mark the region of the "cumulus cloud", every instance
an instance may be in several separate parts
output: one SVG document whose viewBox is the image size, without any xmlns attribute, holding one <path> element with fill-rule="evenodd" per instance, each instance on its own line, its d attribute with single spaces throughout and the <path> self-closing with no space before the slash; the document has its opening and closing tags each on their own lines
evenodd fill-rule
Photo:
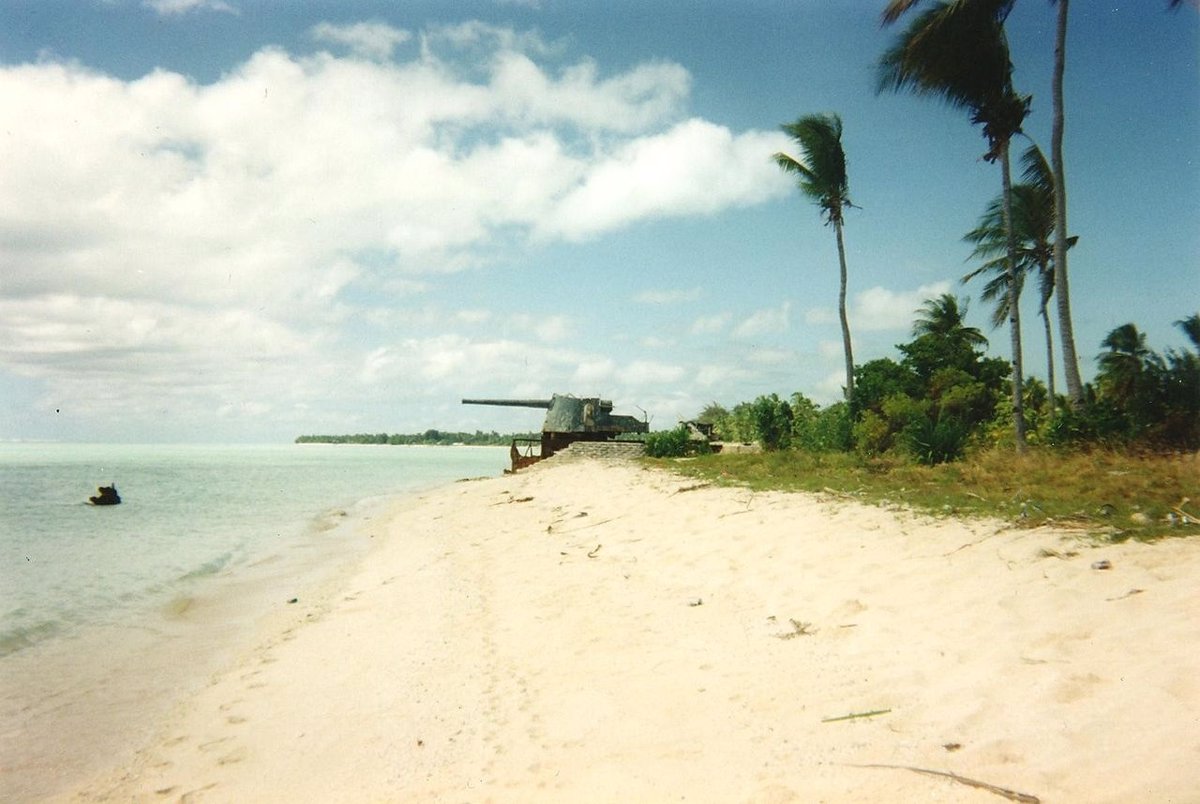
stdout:
<svg viewBox="0 0 1200 804">
<path fill-rule="evenodd" d="M 754 204 L 782 196 L 790 190 L 785 176 L 761 155 L 781 148 L 781 136 L 772 133 L 750 132 L 736 135 L 724 127 L 694 118 L 676 125 L 663 133 L 633 140 L 599 162 L 580 183 L 569 191 L 538 230 L 544 235 L 580 239 L 643 219 L 712 214 L 722 209 Z"/>
<path fill-rule="evenodd" d="M 853 295 L 847 311 L 852 333 L 858 331 L 908 331 L 911 327 L 917 310 L 925 301 L 950 291 L 952 286 L 949 281 L 938 281 L 910 290 L 894 290 L 880 286 L 875 286 Z M 804 318 L 806 325 L 839 325 L 838 312 L 832 308 L 812 308 L 805 311 Z"/>
<path fill-rule="evenodd" d="M 412 33 L 380 22 L 362 22 L 345 25 L 322 22 L 312 28 L 311 35 L 316 40 L 344 45 L 356 54 L 370 59 L 382 60 L 390 58 L 395 47 L 412 39 Z"/>
<path fill-rule="evenodd" d="M 760 310 L 753 313 L 733 329 L 733 336 L 739 339 L 753 339 L 764 335 L 781 333 L 787 330 L 789 326 L 791 303 L 786 301 L 778 307 Z"/>
<path fill-rule="evenodd" d="M 894 291 L 878 285 L 855 295 L 852 309 L 850 313 L 852 330 L 857 326 L 865 331 L 910 330 L 917 310 L 928 300 L 950 291 L 952 285 L 947 281 L 940 281 L 906 291 Z"/>
<path fill-rule="evenodd" d="M 565 379 L 613 376 L 604 356 L 553 348 L 575 335 L 573 321 L 562 315 L 524 319 L 476 307 L 458 313 L 414 308 L 411 301 L 463 269 L 510 264 L 527 244 L 591 238 L 651 219 L 708 215 L 782 196 L 789 184 L 764 156 L 783 146 L 778 134 L 729 128 L 685 116 L 692 78 L 681 65 L 656 60 L 607 73 L 591 59 L 570 60 L 539 36 L 473 22 L 421 31 L 416 52 L 400 59 L 395 48 L 412 35 L 381 23 L 316 26 L 313 37 L 351 49 L 347 58 L 326 51 L 303 57 L 275 47 L 264 48 L 208 84 L 162 69 L 128 81 L 65 60 L 0 66 L 0 120 L 11 159 L 0 161 L 0 368 L 14 376 L 37 379 L 47 398 L 85 399 L 96 409 L 125 397 L 148 410 L 164 398 L 176 416 L 300 411 L 332 393 L 349 397 L 416 378 L 433 383 L 474 375 L 511 387 L 537 369 Z M 147 4 L 161 14 L 234 10 L 215 0 L 154 0 Z M 675 382 L 684 371 L 674 365 L 632 362 L 632 377 Z M 692 300 L 698 289 L 645 291 L 642 303 L 663 304 Z M 512 339 L 468 340 L 460 332 L 502 321 Z M 741 334 L 786 323 L 787 308 L 742 323 Z M 726 322 L 715 318 L 703 325 L 714 331 Z"/>
<path fill-rule="evenodd" d="M 716 334 L 725 330 L 731 319 L 731 314 L 727 313 L 719 313 L 709 316 L 701 317 L 695 320 L 690 328 L 690 332 L 694 335 Z"/>
<path fill-rule="evenodd" d="M 237 9 L 229 4 L 220 0 L 144 0 L 143 5 L 161 15 L 166 16 L 183 14 L 194 11 L 200 11 L 204 10 L 237 14 Z"/>
<path fill-rule="evenodd" d="M 703 288 L 699 287 L 691 288 L 649 289 L 637 293 L 634 297 L 634 302 L 653 305 L 665 305 L 678 304 L 699 299 L 703 294 Z"/>
</svg>

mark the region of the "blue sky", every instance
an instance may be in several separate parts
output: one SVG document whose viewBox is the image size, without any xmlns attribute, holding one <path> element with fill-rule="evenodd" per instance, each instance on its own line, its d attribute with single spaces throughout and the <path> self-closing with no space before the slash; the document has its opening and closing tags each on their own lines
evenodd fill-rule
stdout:
<svg viewBox="0 0 1200 804">
<path fill-rule="evenodd" d="M 463 396 L 601 395 L 665 428 L 714 401 L 729 405 L 766 393 L 800 391 L 822 404 L 839 398 L 842 372 L 834 234 L 769 159 L 788 144 L 778 126 L 804 114 L 834 111 L 842 116 L 853 199 L 846 226 L 851 325 L 857 362 L 894 355 L 923 299 L 948 291 L 974 299 L 980 290 L 957 282 L 972 267 L 962 238 L 1000 188 L 998 168 L 982 161 L 983 139 L 962 114 L 923 98 L 874 94 L 874 63 L 896 31 L 879 29 L 877 1 L 707 2 L 294 2 L 290 0 L 0 1 L 0 115 L 6 146 L 0 170 L 0 439 L 159 441 L 284 441 L 302 433 L 536 428 L 538 413 L 461 407 Z M 1133 320 L 1157 350 L 1184 345 L 1172 322 L 1200 310 L 1200 12 L 1139 1 L 1073 3 L 1068 55 L 1066 152 L 1071 232 L 1080 238 L 1070 262 L 1076 339 L 1086 378 L 1108 330 Z M 1048 148 L 1054 12 L 1048 2 L 1021 0 L 1008 23 L 1019 91 L 1035 96 L 1026 133 Z M 1045 378 L 1041 327 L 1030 297 L 1023 309 L 1027 372 Z M 969 320 L 989 334 L 992 354 L 1008 357 L 1008 333 L 988 330 L 986 304 L 972 300 Z"/>
</svg>

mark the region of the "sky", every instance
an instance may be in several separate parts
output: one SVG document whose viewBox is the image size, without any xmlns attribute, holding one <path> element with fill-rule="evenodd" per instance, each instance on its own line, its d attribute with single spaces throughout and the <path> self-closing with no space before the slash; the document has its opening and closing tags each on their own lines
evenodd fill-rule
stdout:
<svg viewBox="0 0 1200 804">
<path fill-rule="evenodd" d="M 969 301 L 968 322 L 989 335 L 989 354 L 1009 358 L 1009 333 L 991 329 L 978 287 L 958 281 L 974 266 L 963 238 L 1000 190 L 1000 174 L 965 114 L 925 98 L 875 92 L 875 64 L 899 30 L 878 25 L 882 0 L 611 0 L 407 0 L 0 0 L 0 440 L 155 442 L 286 442 L 301 434 L 537 429 L 540 411 L 461 406 L 463 397 L 601 396 L 663 430 L 714 402 L 729 406 L 764 394 L 801 392 L 822 405 L 839 400 L 844 382 L 835 234 L 770 157 L 794 149 L 779 126 L 809 113 L 840 114 L 854 208 L 847 211 L 848 306 L 856 363 L 897 356 L 922 302 L 947 291 Z M 1200 310 L 1200 14 L 1193 5 L 1168 13 L 1165 0 L 1087 0 L 1072 4 L 1066 73 L 1066 146 L 1073 322 L 1085 380 L 1108 330 L 1134 321 L 1158 351 L 1186 344 L 1174 322 Z M 1018 91 L 1034 96 L 1026 133 L 1049 152 L 1054 10 L 1045 0 L 1020 0 L 1007 23 Z M 1032 292 L 1023 305 L 1026 374 L 1045 379 L 1044 342 Z"/>
</svg>

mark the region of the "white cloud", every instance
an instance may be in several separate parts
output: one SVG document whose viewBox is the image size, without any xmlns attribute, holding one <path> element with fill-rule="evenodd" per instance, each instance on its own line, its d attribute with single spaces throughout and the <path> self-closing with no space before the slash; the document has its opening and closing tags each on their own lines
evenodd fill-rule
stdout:
<svg viewBox="0 0 1200 804">
<path fill-rule="evenodd" d="M 727 326 L 731 318 L 730 313 L 720 313 L 709 316 L 702 317 L 695 320 L 692 325 L 690 330 L 693 335 L 716 334 L 722 332 Z"/>
<path fill-rule="evenodd" d="M 433 292 L 451 273 L 487 263 L 511 266 L 527 242 L 592 237 L 649 219 L 709 214 L 785 195 L 789 184 L 765 157 L 780 146 L 778 134 L 733 131 L 700 119 L 682 120 L 691 78 L 680 65 L 652 61 L 607 74 L 588 58 L 565 64 L 559 47 L 530 34 L 474 23 L 422 32 L 420 53 L 395 61 L 386 57 L 408 34 L 380 24 L 317 27 L 312 34 L 376 59 L 342 58 L 325 51 L 305 58 L 267 47 L 206 85 L 164 69 L 127 81 L 66 61 L 0 66 L 0 127 L 7 149 L 22 158 L 0 161 L 0 373 L 36 380 L 39 393 L 97 411 L 170 409 L 169 415 L 199 422 L 220 409 L 235 417 L 317 408 L 329 397 L 388 400 L 470 380 L 510 389 L 536 375 L 545 383 L 616 377 L 605 356 L 560 347 L 576 335 L 575 323 L 563 314 L 524 318 L 478 305 L 458 312 L 413 306 L 413 296 Z M 677 381 L 684 372 L 678 366 L 634 361 L 621 382 Z M 163 14 L 233 9 L 219 1 L 159 0 L 149 6 Z M 660 304 L 693 301 L 700 290 L 648 290 L 640 300 Z M 485 325 L 503 330 L 503 338 L 476 342 L 456 333 Z M 696 325 L 717 332 L 729 317 L 713 317 Z"/>
<path fill-rule="evenodd" d="M 733 331 L 733 335 L 740 339 L 752 339 L 763 335 L 781 333 L 787 331 L 789 324 L 791 302 L 785 302 L 777 308 L 769 308 L 757 311 L 740 323 Z"/>
<path fill-rule="evenodd" d="M 686 373 L 683 367 L 649 360 L 638 360 L 632 362 L 621 371 L 622 380 L 633 385 L 658 385 L 678 382 Z"/>
<path fill-rule="evenodd" d="M 583 359 L 578 365 L 571 379 L 573 387 L 593 388 L 608 385 L 616 374 L 618 365 L 611 359 L 606 357 Z"/>
<path fill-rule="evenodd" d="M 665 305 L 678 304 L 698 300 L 703 294 L 703 288 L 699 287 L 687 288 L 649 289 L 637 293 L 634 297 L 634 301 L 638 303 L 656 305 Z"/>
<path fill-rule="evenodd" d="M 577 186 L 570 190 L 539 229 L 542 235 L 581 239 L 644 219 L 711 214 L 726 208 L 750 205 L 786 195 L 790 188 L 785 176 L 764 156 L 781 147 L 782 136 L 754 131 L 736 135 L 723 127 L 695 118 L 676 125 L 664 133 L 634 140 L 599 162 Z"/>
<path fill-rule="evenodd" d="M 910 290 L 893 290 L 880 286 L 875 286 L 853 295 L 847 311 L 851 332 L 862 331 L 908 331 L 911 327 L 917 310 L 925 301 L 950 291 L 952 287 L 950 281 L 938 281 Z M 805 323 L 816 326 L 839 325 L 838 313 L 834 308 L 819 307 L 805 310 Z"/>
<path fill-rule="evenodd" d="M 238 14 L 237 9 L 229 4 L 220 0 L 144 0 L 143 5 L 164 16 L 184 14 L 193 11 L 199 11 L 203 10 Z"/>
<path fill-rule="evenodd" d="M 952 285 L 947 281 L 939 281 L 908 291 L 894 291 L 880 286 L 876 286 L 856 294 L 850 316 L 851 332 L 860 327 L 863 331 L 910 330 L 915 317 L 915 313 L 925 301 L 950 291 Z"/>
<path fill-rule="evenodd" d="M 314 39 L 343 45 L 348 47 L 353 53 L 370 59 L 383 60 L 390 58 L 395 47 L 410 40 L 413 36 L 410 32 L 396 28 L 381 22 L 362 22 L 345 25 L 322 22 L 312 27 L 311 34 Z"/>
<path fill-rule="evenodd" d="M 824 405 L 843 400 L 846 377 L 844 369 L 840 371 L 833 371 L 826 375 L 816 386 L 816 391 L 811 398 L 815 402 Z"/>
</svg>

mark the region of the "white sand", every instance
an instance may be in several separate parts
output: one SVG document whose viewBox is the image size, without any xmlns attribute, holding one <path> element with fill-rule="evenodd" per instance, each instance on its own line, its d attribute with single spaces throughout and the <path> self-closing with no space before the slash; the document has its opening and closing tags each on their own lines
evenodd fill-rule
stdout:
<svg viewBox="0 0 1200 804">
<path fill-rule="evenodd" d="M 266 628 L 259 647 L 185 703 L 133 764 L 96 781 L 67 800 L 263 802 L 489 801 L 506 802 L 800 802 L 999 801 L 1000 793 L 910 768 L 953 774 L 1046 802 L 1200 802 L 1200 542 L 1183 540 L 1093 548 L 1059 532 L 1002 530 L 994 523 L 941 521 L 816 497 L 694 486 L 693 481 L 639 468 L 584 463 L 539 466 L 521 475 L 454 485 L 399 504 L 365 565 L 323 600 L 303 599 Z M 830 719 L 883 710 L 870 717 Z"/>
</svg>

